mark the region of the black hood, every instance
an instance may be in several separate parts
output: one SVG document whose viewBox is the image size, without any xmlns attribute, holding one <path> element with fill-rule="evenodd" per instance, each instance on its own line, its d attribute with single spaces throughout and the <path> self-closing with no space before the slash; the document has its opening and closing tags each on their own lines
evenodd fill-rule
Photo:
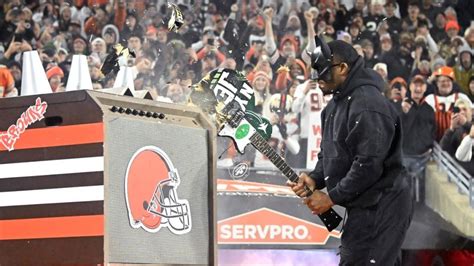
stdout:
<svg viewBox="0 0 474 266">
<path fill-rule="evenodd" d="M 365 67 L 363 58 L 360 55 L 350 70 L 349 74 L 347 78 L 343 84 L 335 90 L 333 98 L 337 100 L 351 94 L 354 90 L 362 86 L 367 86 L 367 85 L 376 87 L 381 93 L 384 91 L 384 81 L 382 77 L 375 71 L 371 69 Z"/>
</svg>

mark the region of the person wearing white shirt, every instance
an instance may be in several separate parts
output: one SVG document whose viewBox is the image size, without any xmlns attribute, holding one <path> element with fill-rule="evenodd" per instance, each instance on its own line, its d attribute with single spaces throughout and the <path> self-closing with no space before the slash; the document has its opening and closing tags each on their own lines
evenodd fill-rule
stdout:
<svg viewBox="0 0 474 266">
<path fill-rule="evenodd" d="M 306 167 L 307 150 L 308 142 L 308 137 L 311 113 L 316 111 L 316 115 L 320 117 L 321 112 L 327 104 L 331 97 L 332 96 L 324 96 L 321 90 L 319 89 L 318 84 L 315 80 L 308 80 L 297 86 L 294 94 L 294 98 L 292 106 L 292 110 L 295 114 L 299 114 L 300 139 L 299 142 L 301 150 L 300 150 L 298 158 L 299 165 L 296 166 L 302 169 Z"/>
</svg>

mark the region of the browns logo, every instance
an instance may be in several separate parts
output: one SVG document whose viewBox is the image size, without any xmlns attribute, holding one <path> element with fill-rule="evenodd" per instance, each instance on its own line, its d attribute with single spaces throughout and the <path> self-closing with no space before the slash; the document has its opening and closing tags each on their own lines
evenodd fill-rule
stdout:
<svg viewBox="0 0 474 266">
<path fill-rule="evenodd" d="M 178 195 L 176 190 L 180 183 L 179 175 L 167 154 L 159 148 L 154 146 L 146 146 L 135 152 L 130 161 L 127 169 L 125 181 L 126 204 L 127 204 L 130 225 L 134 228 L 142 227 L 145 230 L 152 233 L 156 233 L 163 227 L 167 227 L 172 233 L 180 235 L 190 232 L 192 226 L 190 210 L 188 201 L 178 199 Z"/>
<path fill-rule="evenodd" d="M 6 148 L 10 151 L 14 151 L 14 146 L 16 142 L 29 126 L 34 123 L 43 119 L 45 113 L 48 106 L 47 102 L 42 101 L 39 96 L 36 100 L 35 105 L 30 106 L 26 111 L 22 113 L 20 117 L 15 124 L 11 125 L 5 132 L 0 132 L 0 143 Z"/>
</svg>

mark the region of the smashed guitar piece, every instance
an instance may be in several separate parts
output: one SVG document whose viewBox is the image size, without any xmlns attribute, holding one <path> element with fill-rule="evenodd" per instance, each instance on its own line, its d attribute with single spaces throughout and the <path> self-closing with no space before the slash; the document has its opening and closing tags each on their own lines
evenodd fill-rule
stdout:
<svg viewBox="0 0 474 266">
<path fill-rule="evenodd" d="M 115 76 L 116 75 L 120 69 L 120 66 L 125 66 L 127 65 L 128 57 L 131 56 L 135 59 L 136 55 L 134 51 L 124 47 L 122 44 L 118 43 L 113 48 L 113 52 L 109 53 L 106 57 L 102 66 L 100 70 L 104 76 L 106 76 L 110 73 L 113 72 Z"/>
<path fill-rule="evenodd" d="M 184 23 L 184 20 L 182 12 L 177 5 L 172 3 L 168 3 L 168 8 L 170 12 L 169 17 L 167 17 L 167 23 L 168 31 L 172 31 L 177 32 L 181 28 Z"/>
</svg>

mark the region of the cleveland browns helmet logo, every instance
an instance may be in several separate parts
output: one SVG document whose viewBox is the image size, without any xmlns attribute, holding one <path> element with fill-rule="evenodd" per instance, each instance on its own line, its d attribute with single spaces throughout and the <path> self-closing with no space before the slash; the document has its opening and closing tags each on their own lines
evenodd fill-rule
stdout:
<svg viewBox="0 0 474 266">
<path fill-rule="evenodd" d="M 125 183 L 126 202 L 128 210 L 130 224 L 133 228 L 137 228 L 141 227 L 148 232 L 156 233 L 163 227 L 167 227 L 172 233 L 181 235 L 187 233 L 191 230 L 191 216 L 188 200 L 180 200 L 176 190 L 180 183 L 180 178 L 178 173 L 167 154 L 159 148 L 154 146 L 147 146 L 139 149 L 132 157 L 129 163 L 126 174 Z"/>
</svg>

